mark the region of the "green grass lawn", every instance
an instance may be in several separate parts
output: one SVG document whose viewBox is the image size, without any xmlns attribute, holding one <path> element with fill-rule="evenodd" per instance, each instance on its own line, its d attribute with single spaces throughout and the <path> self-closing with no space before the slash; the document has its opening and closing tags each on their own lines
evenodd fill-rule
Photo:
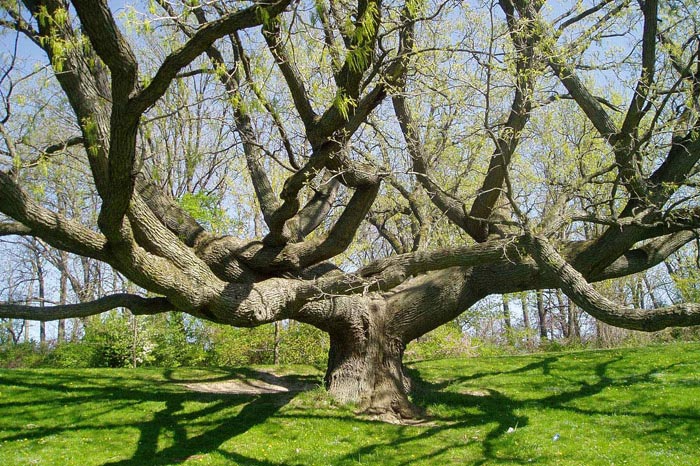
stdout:
<svg viewBox="0 0 700 466">
<path fill-rule="evenodd" d="M 464 464 L 645 465 L 700 465 L 700 344 L 676 344 L 636 349 L 543 354 L 524 356 L 426 361 L 409 365 L 420 387 L 414 399 L 432 415 L 429 423 L 419 426 L 400 426 L 364 420 L 355 416 L 351 407 L 335 407 L 321 389 L 262 395 L 207 394 L 187 390 L 181 383 L 253 377 L 253 369 L 210 370 L 186 369 L 0 370 L 0 465 L 142 465 L 161 464 L 215 465 L 460 465 Z M 288 381 L 320 383 L 321 374 L 310 367 L 286 367 Z"/>
</svg>

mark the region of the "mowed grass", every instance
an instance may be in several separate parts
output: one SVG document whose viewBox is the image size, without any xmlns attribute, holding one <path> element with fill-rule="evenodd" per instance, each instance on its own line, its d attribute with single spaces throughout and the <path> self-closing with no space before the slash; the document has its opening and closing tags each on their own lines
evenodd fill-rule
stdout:
<svg viewBox="0 0 700 466">
<path fill-rule="evenodd" d="M 222 370 L 179 369 L 10 370 L 0 371 L 0 465 L 134 465 L 171 464 L 202 465 L 454 465 L 473 464 L 634 465 L 700 465 L 700 344 L 675 344 L 645 348 L 419 362 L 409 365 L 419 387 L 414 401 L 427 409 L 431 417 L 425 425 L 405 426 L 375 422 L 356 416 L 352 407 L 336 407 L 321 389 L 262 395 L 203 394 L 185 389 L 181 383 L 253 378 L 253 368 Z M 283 369 L 289 382 L 321 383 L 321 373 L 311 368 L 297 366 Z"/>
</svg>

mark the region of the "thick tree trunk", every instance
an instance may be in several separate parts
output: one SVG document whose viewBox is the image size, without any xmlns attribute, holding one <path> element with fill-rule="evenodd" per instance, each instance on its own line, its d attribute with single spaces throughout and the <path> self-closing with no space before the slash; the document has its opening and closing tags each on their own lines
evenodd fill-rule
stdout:
<svg viewBox="0 0 700 466">
<path fill-rule="evenodd" d="M 409 377 L 405 373 L 402 361 L 405 345 L 400 337 L 393 335 L 387 325 L 388 315 L 384 301 L 380 299 L 371 299 L 364 310 L 352 313 L 355 318 L 344 324 L 338 325 L 329 331 L 330 343 L 328 366 L 325 378 L 326 388 L 335 399 L 343 403 L 357 403 L 364 413 L 377 416 L 387 421 L 398 422 L 407 419 L 414 419 L 420 416 L 421 411 L 411 403 L 408 397 L 411 386 Z"/>
<path fill-rule="evenodd" d="M 361 410 L 370 415 L 377 415 L 388 421 L 417 418 L 421 412 L 409 401 L 408 396 L 411 387 L 410 380 L 405 373 L 402 361 L 404 346 L 400 340 L 368 329 L 367 338 L 363 340 L 351 338 L 341 335 L 331 335 L 328 366 L 325 378 L 326 387 L 331 395 L 340 402 L 357 402 Z"/>
</svg>

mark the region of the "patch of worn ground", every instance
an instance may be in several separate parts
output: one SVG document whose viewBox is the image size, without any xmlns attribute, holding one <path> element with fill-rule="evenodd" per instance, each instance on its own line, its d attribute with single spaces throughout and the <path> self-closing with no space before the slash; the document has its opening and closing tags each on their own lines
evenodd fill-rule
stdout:
<svg viewBox="0 0 700 466">
<path fill-rule="evenodd" d="M 271 372 L 261 371 L 257 371 L 256 378 L 240 378 L 221 381 L 188 383 L 180 384 L 190 390 L 203 393 L 231 394 L 240 395 L 252 395 L 291 392 L 296 392 L 308 390 L 314 387 L 312 384 L 293 380 L 279 376 Z"/>
</svg>

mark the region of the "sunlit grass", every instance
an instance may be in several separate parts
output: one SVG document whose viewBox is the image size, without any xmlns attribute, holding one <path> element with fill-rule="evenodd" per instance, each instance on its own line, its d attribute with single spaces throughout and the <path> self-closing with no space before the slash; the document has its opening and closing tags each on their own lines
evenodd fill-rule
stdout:
<svg viewBox="0 0 700 466">
<path fill-rule="evenodd" d="M 351 407 L 335 407 L 322 389 L 263 395 L 204 394 L 187 390 L 180 383 L 255 377 L 251 369 L 227 370 L 180 369 L 0 370 L 0 465 L 139 465 L 162 464 L 223 465 L 447 465 L 451 464 L 664 465 L 700 465 L 700 344 L 677 344 L 650 348 L 419 362 L 410 366 L 419 386 L 414 400 L 426 408 L 432 417 L 422 426 L 400 426 L 369 421 L 356 416 Z M 320 384 L 322 374 L 310 367 L 287 367 L 289 383 Z"/>
</svg>

